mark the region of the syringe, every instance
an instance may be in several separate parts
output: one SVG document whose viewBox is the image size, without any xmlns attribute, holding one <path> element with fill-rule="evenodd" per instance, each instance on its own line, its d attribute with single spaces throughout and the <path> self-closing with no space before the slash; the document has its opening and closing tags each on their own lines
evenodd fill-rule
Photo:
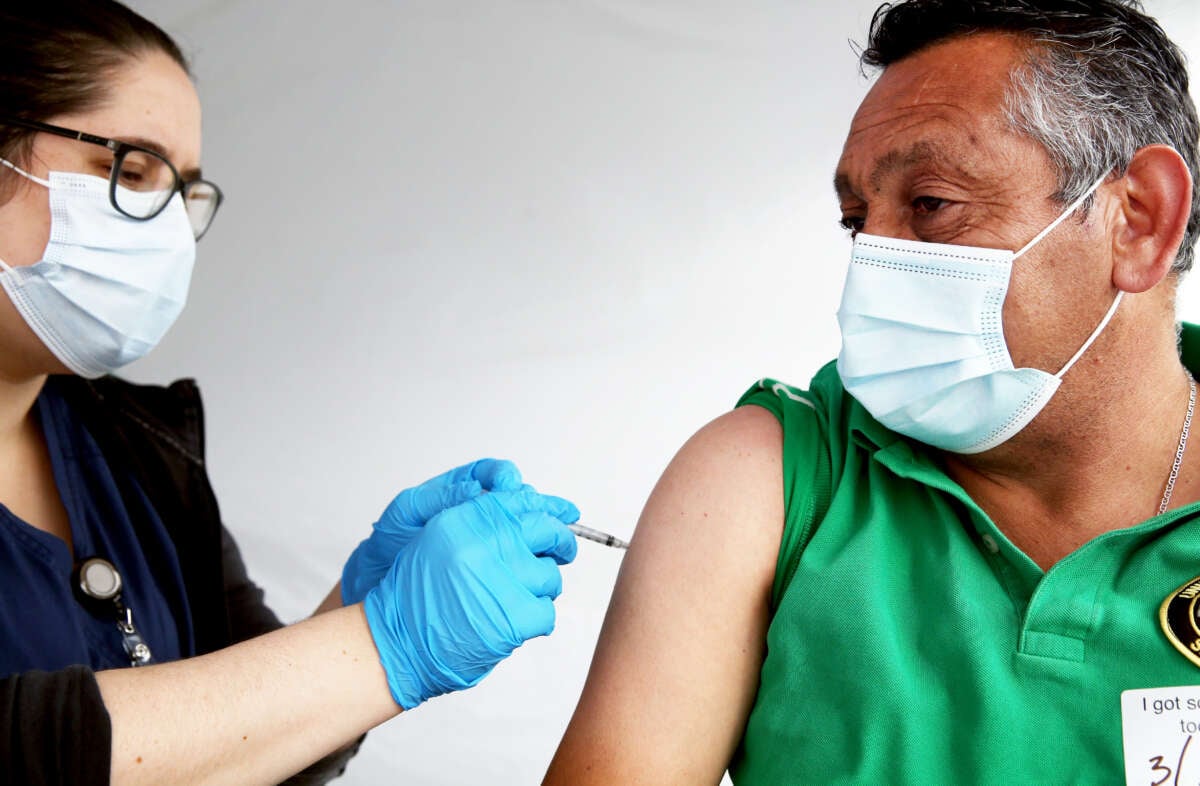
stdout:
<svg viewBox="0 0 1200 786">
<path fill-rule="evenodd" d="M 629 544 L 625 541 L 607 533 L 578 524 L 571 524 L 567 527 L 574 532 L 577 536 L 615 548 L 628 549 Z"/>
</svg>

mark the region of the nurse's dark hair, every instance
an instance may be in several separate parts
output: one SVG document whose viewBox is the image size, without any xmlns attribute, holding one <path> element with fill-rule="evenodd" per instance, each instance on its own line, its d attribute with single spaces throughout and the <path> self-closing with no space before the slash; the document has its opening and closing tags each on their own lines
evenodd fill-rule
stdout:
<svg viewBox="0 0 1200 786">
<path fill-rule="evenodd" d="M 872 18 L 868 45 L 861 53 L 861 66 L 881 69 L 939 42 L 982 32 L 1008 33 L 1029 40 L 1026 59 L 1013 73 L 1005 109 L 1010 125 L 1042 144 L 1059 170 L 1057 200 L 1065 206 L 1107 172 L 1124 173 L 1137 149 L 1152 144 L 1169 144 L 1184 158 L 1195 184 L 1200 183 L 1197 146 L 1200 130 L 1195 106 L 1190 95 L 1185 57 L 1154 19 L 1145 14 L 1137 0 L 909 0 L 881 5 Z M 1191 268 L 1200 225 L 1200 189 L 1193 188 L 1191 216 L 1173 269 L 1180 273 Z"/>
<path fill-rule="evenodd" d="M 115 0 L 0 0 L 0 115 L 29 120 L 46 121 L 59 115 L 85 111 L 103 104 L 109 96 L 112 78 L 120 68 L 138 57 L 156 51 L 167 55 L 188 72 L 186 59 L 175 42 L 159 27 Z M 0 123 L 0 156 L 15 162 L 27 159 L 34 131 Z"/>
</svg>

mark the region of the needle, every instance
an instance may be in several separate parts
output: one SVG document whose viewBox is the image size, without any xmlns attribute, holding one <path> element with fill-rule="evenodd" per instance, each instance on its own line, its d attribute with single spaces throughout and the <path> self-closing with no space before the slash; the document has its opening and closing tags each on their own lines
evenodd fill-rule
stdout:
<svg viewBox="0 0 1200 786">
<path fill-rule="evenodd" d="M 607 533 L 578 524 L 571 524 L 567 526 L 578 536 L 611 547 L 623 549 L 628 549 L 629 544 L 625 541 Z"/>
</svg>

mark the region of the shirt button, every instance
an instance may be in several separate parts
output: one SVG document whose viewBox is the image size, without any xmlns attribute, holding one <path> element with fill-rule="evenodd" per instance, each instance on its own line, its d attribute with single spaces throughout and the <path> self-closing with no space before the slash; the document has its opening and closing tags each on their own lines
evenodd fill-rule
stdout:
<svg viewBox="0 0 1200 786">
<path fill-rule="evenodd" d="M 981 539 L 985 547 L 990 553 L 995 554 L 999 553 L 999 546 L 994 537 L 990 534 L 984 534 Z"/>
</svg>

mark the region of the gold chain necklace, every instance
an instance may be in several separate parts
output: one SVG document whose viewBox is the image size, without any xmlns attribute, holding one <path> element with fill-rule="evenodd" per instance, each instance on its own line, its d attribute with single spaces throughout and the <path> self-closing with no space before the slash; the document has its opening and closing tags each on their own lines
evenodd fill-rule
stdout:
<svg viewBox="0 0 1200 786">
<path fill-rule="evenodd" d="M 1158 509 L 1157 515 L 1161 515 L 1167 510 L 1183 458 L 1189 433 L 1196 397 L 1196 383 L 1189 373 L 1188 377 L 1189 385 L 1189 400 L 1176 454 L 1166 483 L 1165 490 Z"/>
</svg>

